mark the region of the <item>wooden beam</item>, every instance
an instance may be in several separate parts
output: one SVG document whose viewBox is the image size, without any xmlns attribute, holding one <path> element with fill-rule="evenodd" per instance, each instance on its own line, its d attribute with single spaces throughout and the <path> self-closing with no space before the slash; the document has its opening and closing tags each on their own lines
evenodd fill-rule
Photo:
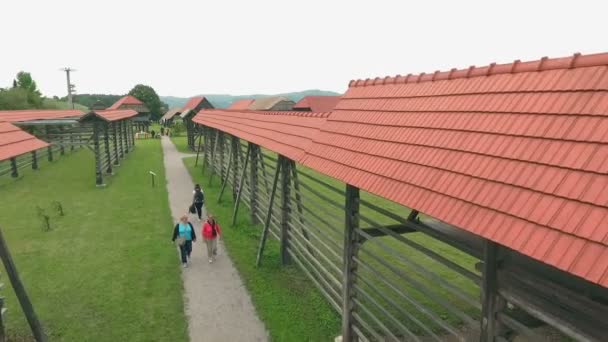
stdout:
<svg viewBox="0 0 608 342">
<path fill-rule="evenodd" d="M 256 267 L 259 267 L 267 238 L 271 220 L 274 202 L 276 195 L 276 191 L 281 170 L 283 162 L 279 158 L 273 180 L 272 188 L 270 196 L 268 208 L 267 213 L 265 219 L 263 231 L 260 241 L 256 261 Z"/>
<path fill-rule="evenodd" d="M 215 173 L 216 159 L 217 153 L 217 149 L 219 137 L 219 130 L 215 130 L 215 136 L 212 141 L 213 147 L 211 158 L 210 167 L 211 165 L 211 171 L 208 184 L 211 185 L 212 183 L 213 176 Z"/>
<path fill-rule="evenodd" d="M 119 139 L 117 135 L 117 131 L 116 122 L 114 122 L 110 125 L 112 125 L 113 147 L 115 160 L 113 165 L 117 166 L 120 164 L 119 159 L 120 159 L 118 141 Z"/>
<path fill-rule="evenodd" d="M 197 151 L 196 155 L 195 166 L 197 166 L 198 165 L 199 157 L 202 141 L 203 131 L 202 126 L 199 130 L 199 139 Z"/>
<path fill-rule="evenodd" d="M 32 168 L 33 170 L 37 170 L 38 168 L 38 164 L 37 151 L 33 151 L 31 152 L 32 158 Z"/>
<path fill-rule="evenodd" d="M 37 342 L 47 342 L 47 337 L 37 316 L 24 286 L 21 280 L 1 230 L 0 231 L 0 258 L 1 258 L 12 286 L 18 299 L 34 337 Z"/>
<path fill-rule="evenodd" d="M 93 143 L 94 147 L 93 149 L 95 156 L 95 162 L 96 184 L 97 186 L 101 186 L 103 184 L 102 167 L 100 147 L 100 131 L 99 122 L 95 122 L 94 125 Z"/>
<path fill-rule="evenodd" d="M 233 213 L 232 221 L 232 225 L 234 226 L 238 212 L 240 201 L 241 196 L 243 191 L 242 191 L 244 183 L 246 173 L 247 169 L 247 165 L 250 153 L 251 153 L 251 145 L 248 145 L 248 147 L 246 155 L 244 159 L 243 167 L 241 176 L 239 181 L 239 185 L 237 191 L 237 196 Z"/>
<path fill-rule="evenodd" d="M 107 165 L 106 169 L 106 173 L 111 174 L 112 174 L 113 170 L 112 169 L 112 160 L 110 147 L 109 136 L 109 125 L 106 123 L 103 124 L 104 142 L 104 148 Z"/>
<path fill-rule="evenodd" d="M 16 160 L 15 156 L 14 158 L 13 156 L 11 159 L 10 157 L 11 171 L 11 177 L 16 178 L 19 176 Z"/>
<path fill-rule="evenodd" d="M 484 244 L 484 255 L 483 274 L 481 290 L 482 294 L 482 311 L 480 335 L 480 341 L 485 342 L 494 342 L 498 334 L 498 323 L 497 319 L 498 307 L 498 281 L 497 277 L 498 261 L 498 245 L 490 240 L 486 240 Z"/>
<path fill-rule="evenodd" d="M 240 143 L 238 138 L 233 135 L 231 139 L 232 147 L 232 152 L 234 156 L 234 163 L 232 175 L 233 179 L 232 181 L 233 189 L 233 201 L 236 201 L 237 194 L 237 190 L 238 174 L 240 162 L 242 158 L 242 152 Z"/>
<path fill-rule="evenodd" d="M 416 230 L 409 226 L 400 224 L 391 225 L 383 226 L 383 228 L 387 229 L 397 234 L 400 234 L 416 232 Z M 372 237 L 380 237 L 388 235 L 380 229 L 375 227 L 368 228 L 362 228 L 361 230 Z M 360 237 L 360 243 L 364 243 L 367 239 L 363 237 Z"/>
<path fill-rule="evenodd" d="M 229 156 L 226 174 L 226 177 L 223 179 L 222 184 L 218 198 L 217 202 L 220 203 L 226 186 L 229 180 L 230 169 L 232 164 L 234 153 L 233 149 L 231 148 Z"/>
<path fill-rule="evenodd" d="M 359 189 L 351 185 L 347 184 L 345 194 L 345 224 L 343 254 L 342 305 L 342 342 L 354 342 L 356 338 L 353 330 L 354 320 L 353 313 L 355 292 L 354 287 L 356 276 L 356 264 L 354 260 L 358 253 L 357 238 L 356 230 L 359 224 Z"/>
<path fill-rule="evenodd" d="M 279 157 L 279 161 L 282 165 L 281 172 L 281 217 L 280 224 L 281 232 L 280 239 L 281 237 L 280 249 L 281 261 L 282 265 L 286 265 L 290 264 L 290 257 L 288 253 L 289 247 L 289 224 L 291 213 L 290 207 L 291 197 L 291 170 L 290 172 L 291 165 L 287 159 L 280 155 Z"/>
<path fill-rule="evenodd" d="M 257 214 L 258 216 L 258 202 L 257 198 L 258 194 L 258 152 L 259 146 L 252 143 L 247 144 L 252 148 L 249 155 L 250 159 L 250 173 L 249 177 L 250 179 L 249 185 L 250 189 L 250 218 L 252 223 L 258 223 Z"/>
</svg>

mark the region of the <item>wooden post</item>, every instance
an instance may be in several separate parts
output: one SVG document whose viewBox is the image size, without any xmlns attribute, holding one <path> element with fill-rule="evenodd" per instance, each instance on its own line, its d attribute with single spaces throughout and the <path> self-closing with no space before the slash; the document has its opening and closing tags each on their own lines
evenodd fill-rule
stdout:
<svg viewBox="0 0 608 342">
<path fill-rule="evenodd" d="M 51 162 L 53 161 L 53 159 L 52 144 L 50 139 L 49 138 L 50 131 L 49 130 L 49 126 L 45 126 L 45 131 L 47 140 L 49 141 L 49 146 L 47 147 L 48 155 L 47 153 L 48 161 Z"/>
<path fill-rule="evenodd" d="M 38 342 L 46 342 L 47 338 L 44 332 L 41 324 L 35 312 L 32 304 L 30 301 L 24 286 L 20 278 L 16 267 L 13 261 L 7 245 L 5 241 L 1 229 L 0 232 L 0 258 L 1 258 L 12 286 L 19 301 L 35 339 Z"/>
<path fill-rule="evenodd" d="M 124 148 L 124 152 L 125 156 L 129 153 L 130 147 L 129 149 L 130 141 L 129 136 L 127 133 L 127 122 L 124 120 L 121 121 L 122 132 L 123 130 Z"/>
<path fill-rule="evenodd" d="M 100 143 L 99 139 L 100 133 L 100 122 L 93 122 L 93 131 L 94 129 L 93 138 L 95 159 L 96 167 L 95 165 L 96 177 L 96 185 L 100 186 L 103 184 L 101 158 Z"/>
<path fill-rule="evenodd" d="M 38 164 L 37 151 L 33 151 L 31 152 L 32 156 L 32 168 L 33 170 L 37 170 L 38 168 Z"/>
<path fill-rule="evenodd" d="M 196 155 L 195 166 L 199 165 L 198 164 L 199 157 L 202 141 L 203 132 L 202 128 L 198 131 L 200 131 L 199 136 L 198 135 L 199 139 L 198 146 Z"/>
<path fill-rule="evenodd" d="M 119 150 L 119 154 L 121 159 L 124 158 L 123 133 L 122 129 L 122 121 L 119 121 L 114 123 L 116 133 L 118 134 Z"/>
<path fill-rule="evenodd" d="M 11 171 L 11 175 L 13 178 L 17 178 L 19 176 L 18 171 L 16 160 L 15 156 L 14 158 L 13 156 L 11 159 L 10 157 Z"/>
<path fill-rule="evenodd" d="M 117 166 L 120 165 L 119 161 L 120 157 L 118 147 L 118 141 L 116 125 L 117 123 L 116 121 L 111 124 L 112 128 L 113 147 L 115 160 L 113 165 Z"/>
<path fill-rule="evenodd" d="M 229 179 L 229 171 L 231 167 L 234 156 L 233 150 L 231 149 L 230 151 L 227 168 L 226 169 L 227 171 L 226 176 L 223 181 L 222 184 L 218 198 L 218 203 L 222 202 L 221 201 L 222 196 Z M 233 187 L 234 185 L 236 183 L 233 183 Z"/>
<path fill-rule="evenodd" d="M 232 135 L 231 140 L 232 145 L 231 147 L 234 163 L 232 175 L 233 179 L 232 181 L 233 189 L 233 201 L 236 201 L 237 190 L 238 172 L 240 163 L 240 159 L 242 152 L 238 138 Z"/>
<path fill-rule="evenodd" d="M 498 262 L 498 245 L 490 240 L 485 240 L 484 245 L 484 253 L 481 290 L 482 294 L 482 311 L 481 326 L 480 341 L 485 342 L 494 342 L 498 334 L 498 321 L 496 316 L 498 311 L 498 280 L 497 276 Z"/>
<path fill-rule="evenodd" d="M 112 161 L 110 149 L 109 136 L 109 127 L 107 123 L 104 123 L 103 131 L 104 133 L 104 147 L 106 158 L 107 163 L 107 167 L 106 171 L 108 174 L 112 174 Z"/>
<path fill-rule="evenodd" d="M 213 150 L 211 156 L 211 161 L 210 165 L 211 167 L 211 171 L 208 184 L 211 185 L 212 183 L 213 176 L 215 173 L 215 166 L 217 165 L 216 158 L 218 145 L 219 135 L 219 130 L 216 130 L 216 132 L 215 136 L 212 140 Z"/>
<path fill-rule="evenodd" d="M 251 153 L 251 144 L 249 144 L 248 147 L 246 155 L 244 159 L 243 167 L 241 175 L 237 192 L 237 199 L 236 197 L 234 212 L 233 211 L 232 225 L 234 226 L 238 212 L 244 181 L 247 169 L 247 165 L 249 157 Z"/>
<path fill-rule="evenodd" d="M 70 141 L 70 150 L 72 153 L 75 149 L 74 138 L 74 133 L 72 132 L 69 133 Z"/>
<path fill-rule="evenodd" d="M 343 292 L 342 313 L 342 341 L 349 342 L 356 340 L 353 329 L 353 314 L 355 290 L 354 285 L 356 278 L 356 267 L 354 259 L 358 252 L 357 237 L 356 229 L 359 225 L 359 189 L 347 183 L 345 197 L 345 227 L 343 253 L 343 273 L 342 288 Z"/>
<path fill-rule="evenodd" d="M 63 156 L 65 155 L 65 153 L 64 138 L 63 127 L 61 126 L 59 127 L 60 135 L 60 140 L 59 144 L 60 148 L 60 155 Z"/>
<path fill-rule="evenodd" d="M 308 231 L 304 228 L 305 224 L 304 215 L 299 183 L 298 174 L 295 161 L 290 160 L 293 183 L 295 194 L 296 205 L 298 213 L 298 218 L 301 224 L 302 230 L 301 228 L 302 234 L 307 241 L 311 240 L 308 235 Z M 314 256 L 315 254 L 314 249 L 308 245 L 307 248 L 310 254 Z"/>
<path fill-rule="evenodd" d="M 263 231 L 260 241 L 256 261 L 256 267 L 260 267 L 261 259 L 267 238 L 271 220 L 274 201 L 276 193 L 277 186 L 283 163 L 282 157 L 280 155 L 277 165 L 276 171 L 273 180 L 272 188 L 270 196 L 268 210 L 265 219 Z"/>
<path fill-rule="evenodd" d="M 133 128 L 133 125 L 132 120 L 127 120 L 127 124 L 129 128 L 129 139 L 131 142 L 131 150 L 135 149 L 135 142 L 134 138 L 135 132 Z"/>
<path fill-rule="evenodd" d="M 5 298 L 4 297 L 0 297 L 0 342 L 4 342 L 6 341 L 6 337 L 4 323 L 4 312 L 6 311 L 4 307 L 5 302 Z"/>
<path fill-rule="evenodd" d="M 258 223 L 258 217 L 257 219 L 258 209 L 257 197 L 258 187 L 258 152 L 259 146 L 251 143 L 247 143 L 251 146 L 251 150 L 249 155 L 250 159 L 250 180 L 249 184 L 250 192 L 250 218 L 252 223 Z"/>
<path fill-rule="evenodd" d="M 207 127 L 203 131 L 204 144 L 203 149 L 203 159 L 202 172 L 204 175 L 206 165 L 208 165 L 209 152 L 210 142 L 209 134 L 211 129 Z"/>
<path fill-rule="evenodd" d="M 289 241 L 288 237 L 289 231 L 289 223 L 291 212 L 290 208 L 291 190 L 291 174 L 290 167 L 291 165 L 287 159 L 280 155 L 279 159 L 282 165 L 281 174 L 281 221 L 280 219 L 281 227 L 281 235 L 280 252 L 282 265 L 287 265 L 290 263 L 290 259 L 288 251 L 289 249 Z"/>
<path fill-rule="evenodd" d="M 217 147 L 218 156 L 217 160 L 218 159 L 217 163 L 219 170 L 220 183 L 221 182 L 222 182 L 224 178 L 224 145 L 223 132 L 222 132 L 218 130 L 217 142 L 218 148 Z"/>
</svg>

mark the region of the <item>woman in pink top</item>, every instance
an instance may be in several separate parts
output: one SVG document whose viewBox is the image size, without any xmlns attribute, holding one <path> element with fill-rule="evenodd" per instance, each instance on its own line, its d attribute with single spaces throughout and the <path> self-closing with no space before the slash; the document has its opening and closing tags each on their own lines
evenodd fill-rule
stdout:
<svg viewBox="0 0 608 342">
<path fill-rule="evenodd" d="M 207 247 L 209 262 L 210 264 L 214 261 L 217 254 L 217 240 L 221 235 L 221 230 L 219 224 L 217 224 L 213 215 L 209 214 L 206 221 L 203 226 L 202 231 L 203 240 L 204 240 Z"/>
</svg>

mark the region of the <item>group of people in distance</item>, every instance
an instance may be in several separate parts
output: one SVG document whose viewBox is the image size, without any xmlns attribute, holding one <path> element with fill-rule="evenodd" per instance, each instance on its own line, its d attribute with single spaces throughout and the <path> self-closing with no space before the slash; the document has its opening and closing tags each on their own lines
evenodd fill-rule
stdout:
<svg viewBox="0 0 608 342">
<path fill-rule="evenodd" d="M 202 222 L 201 230 L 201 234 L 206 246 L 209 263 L 213 263 L 217 254 L 217 239 L 221 237 L 221 230 L 213 215 L 207 212 L 207 217 L 204 222 L 202 218 L 204 202 L 204 194 L 199 184 L 196 184 L 193 193 L 193 197 L 192 204 L 189 211 L 197 214 L 199 222 Z M 181 261 L 184 268 L 188 266 L 193 244 L 197 241 L 195 229 L 189 219 L 187 214 L 181 217 L 179 222 L 175 226 L 173 232 L 172 241 L 176 243 L 180 250 Z"/>
</svg>

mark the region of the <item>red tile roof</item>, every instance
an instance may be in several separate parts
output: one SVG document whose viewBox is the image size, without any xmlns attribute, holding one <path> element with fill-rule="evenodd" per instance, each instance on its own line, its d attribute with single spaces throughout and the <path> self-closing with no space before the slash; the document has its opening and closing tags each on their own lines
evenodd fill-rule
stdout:
<svg viewBox="0 0 608 342">
<path fill-rule="evenodd" d="M 42 148 L 47 147 L 48 143 L 38 139 L 30 134 L 7 122 L 0 122 L 0 161 L 6 160 L 20 155 L 29 152 Z"/>
<path fill-rule="evenodd" d="M 279 153 L 294 160 L 301 158 L 311 142 L 311 138 L 325 121 L 329 113 L 291 112 L 268 112 L 224 110 L 201 110 L 192 120 L 197 123 L 215 128 Z"/>
<path fill-rule="evenodd" d="M 306 110 L 314 112 L 328 112 L 333 110 L 340 100 L 341 96 L 306 96 L 294 105 L 293 110 Z"/>
<path fill-rule="evenodd" d="M 130 109 L 126 109 L 122 110 L 104 110 L 92 111 L 84 115 L 80 120 L 83 121 L 93 117 L 96 117 L 108 122 L 118 121 L 134 117 L 138 115 L 137 111 Z"/>
<path fill-rule="evenodd" d="M 108 108 L 110 110 L 114 110 L 119 109 L 123 105 L 143 105 L 143 102 L 139 100 L 133 96 L 129 95 L 128 95 L 121 98 Z"/>
<path fill-rule="evenodd" d="M 6 111 L 0 111 L 0 121 L 13 122 L 23 122 L 37 120 L 64 119 L 67 118 L 77 118 L 85 114 L 79 110 L 8 110 Z"/>
<path fill-rule="evenodd" d="M 237 100 L 232 103 L 227 109 L 234 110 L 245 110 L 249 109 L 250 105 L 254 102 L 254 99 L 240 99 L 242 100 Z"/>
<path fill-rule="evenodd" d="M 571 57 L 504 64 L 425 74 L 352 81 L 347 92 L 314 138 L 301 162 L 305 165 L 370 192 L 384 197 L 506 246 L 538 260 L 608 288 L 608 54 L 577 55 Z"/>
<path fill-rule="evenodd" d="M 213 108 L 213 107 L 204 96 L 198 96 L 192 98 L 186 103 L 182 109 L 182 113 L 183 112 L 187 110 L 193 110 L 200 106 L 202 102 L 206 102 L 207 106 L 205 107 Z"/>
</svg>

